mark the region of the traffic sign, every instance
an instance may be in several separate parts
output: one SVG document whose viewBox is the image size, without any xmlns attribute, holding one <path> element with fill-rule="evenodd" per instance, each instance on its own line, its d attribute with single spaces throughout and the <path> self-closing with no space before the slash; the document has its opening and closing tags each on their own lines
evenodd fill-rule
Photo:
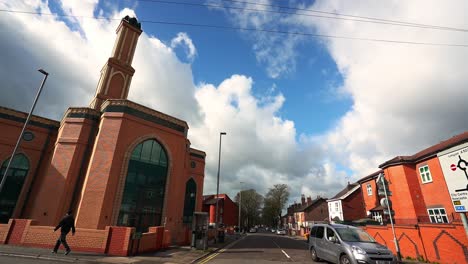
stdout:
<svg viewBox="0 0 468 264">
<path fill-rule="evenodd" d="M 439 162 L 442 169 L 452 202 L 456 212 L 468 212 L 468 147 L 468 143 L 462 144 L 438 153 Z"/>
</svg>

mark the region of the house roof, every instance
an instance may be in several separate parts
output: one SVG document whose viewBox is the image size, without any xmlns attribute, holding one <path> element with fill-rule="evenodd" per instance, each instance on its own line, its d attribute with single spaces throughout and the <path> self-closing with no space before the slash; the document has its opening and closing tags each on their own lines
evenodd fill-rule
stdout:
<svg viewBox="0 0 468 264">
<path fill-rule="evenodd" d="M 326 202 L 327 198 L 324 198 L 320 197 L 312 201 L 312 203 L 308 204 L 304 209 L 304 211 L 315 205 L 319 202 L 322 201 Z"/>
<path fill-rule="evenodd" d="M 346 199 L 349 195 L 353 193 L 360 188 L 360 184 L 358 183 L 351 183 L 353 184 L 349 184 L 341 191 L 332 198 L 326 201 L 341 200 Z"/>
<path fill-rule="evenodd" d="M 369 175 L 364 177 L 357 181 L 358 183 L 363 184 L 361 183 L 366 182 L 372 179 L 377 178 L 380 173 L 383 173 L 383 170 L 378 170 L 380 171 L 377 171 Z"/>
<path fill-rule="evenodd" d="M 370 211 L 383 211 L 385 208 L 383 206 L 379 205 L 369 210 Z"/>
<path fill-rule="evenodd" d="M 436 157 L 437 153 L 449 148 L 450 148 L 463 143 L 468 142 L 468 131 L 464 132 L 437 144 L 427 148 L 411 156 L 398 156 L 385 162 L 378 167 L 384 169 L 390 166 L 395 165 L 418 162 L 429 158 Z"/>
<path fill-rule="evenodd" d="M 219 201 L 223 199 L 221 198 L 211 198 L 213 199 L 208 199 L 203 201 L 204 206 L 205 205 L 209 205 L 216 204 L 217 199 Z"/>
</svg>

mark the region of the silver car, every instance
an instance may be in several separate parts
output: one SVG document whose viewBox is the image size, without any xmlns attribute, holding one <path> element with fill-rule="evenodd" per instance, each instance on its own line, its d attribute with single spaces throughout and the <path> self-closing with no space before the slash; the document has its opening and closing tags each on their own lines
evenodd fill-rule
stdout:
<svg viewBox="0 0 468 264">
<path fill-rule="evenodd" d="M 360 263 L 377 264 L 392 264 L 396 263 L 396 259 L 391 251 L 385 246 L 378 243 L 367 233 L 361 229 L 352 226 L 332 224 L 319 224 L 312 227 L 309 238 L 309 248 L 311 257 L 313 261 L 318 261 L 321 259 L 335 263 L 346 264 L 356 264 Z"/>
</svg>

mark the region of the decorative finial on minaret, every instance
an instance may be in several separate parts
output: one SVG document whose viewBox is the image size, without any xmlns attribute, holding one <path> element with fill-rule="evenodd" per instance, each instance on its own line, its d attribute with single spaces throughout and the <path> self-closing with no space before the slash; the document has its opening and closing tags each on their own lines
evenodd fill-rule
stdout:
<svg viewBox="0 0 468 264">
<path fill-rule="evenodd" d="M 142 32 L 141 25 L 136 18 L 125 16 L 116 30 L 117 36 L 111 56 L 101 71 L 101 76 L 97 87 L 95 96 L 90 105 L 91 108 L 99 110 L 103 102 L 107 99 L 126 99 L 128 95 L 130 85 L 132 77 L 135 71 L 133 67 L 131 66 L 137 43 L 139 37 Z"/>
</svg>

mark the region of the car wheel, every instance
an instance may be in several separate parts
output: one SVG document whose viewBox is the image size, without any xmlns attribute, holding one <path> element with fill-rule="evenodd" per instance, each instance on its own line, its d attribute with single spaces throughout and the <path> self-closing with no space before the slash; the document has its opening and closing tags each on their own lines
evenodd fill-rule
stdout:
<svg viewBox="0 0 468 264">
<path fill-rule="evenodd" d="M 340 264 L 351 264 L 351 262 L 348 256 L 346 255 L 342 255 L 344 256 L 341 256 L 340 260 Z"/>
<path fill-rule="evenodd" d="M 318 261 L 320 260 L 317 255 L 317 253 L 315 249 L 316 248 L 311 248 L 310 251 L 310 255 L 312 260 L 314 261 Z"/>
</svg>

